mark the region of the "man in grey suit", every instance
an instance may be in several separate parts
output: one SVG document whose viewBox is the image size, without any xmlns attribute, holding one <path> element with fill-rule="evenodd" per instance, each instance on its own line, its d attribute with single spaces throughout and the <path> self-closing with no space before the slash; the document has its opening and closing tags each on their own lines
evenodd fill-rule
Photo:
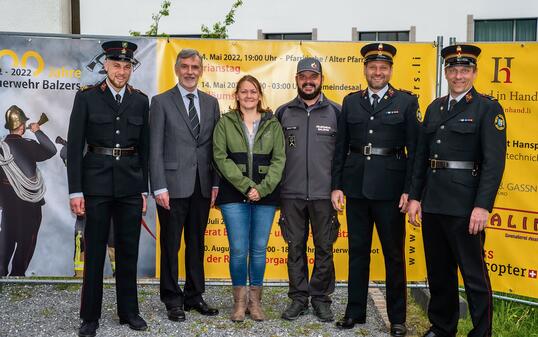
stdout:
<svg viewBox="0 0 538 337">
<path fill-rule="evenodd" d="M 220 112 L 217 99 L 197 89 L 197 84 L 203 71 L 202 58 L 197 50 L 183 48 L 177 56 L 175 70 L 179 83 L 167 91 L 152 98 L 150 112 L 150 175 L 152 190 L 155 196 L 160 224 L 161 267 L 160 286 L 160 299 L 166 306 L 168 318 L 174 321 L 185 321 L 184 311 L 194 309 L 204 315 L 212 316 L 218 314 L 218 310 L 208 306 L 201 296 L 205 290 L 204 261 L 204 236 L 210 207 L 212 207 L 218 192 L 218 176 L 212 166 L 212 140 L 213 130 L 220 116 Z M 185 234 L 185 258 L 186 280 L 183 292 L 178 285 L 178 254 L 183 229 Z"/>
</svg>

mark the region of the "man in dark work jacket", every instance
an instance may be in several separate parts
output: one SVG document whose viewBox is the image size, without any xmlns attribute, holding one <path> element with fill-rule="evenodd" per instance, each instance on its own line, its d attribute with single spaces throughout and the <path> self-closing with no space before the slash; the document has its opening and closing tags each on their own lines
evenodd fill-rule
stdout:
<svg viewBox="0 0 538 337">
<path fill-rule="evenodd" d="M 404 336 L 407 331 L 405 324 L 406 318 L 406 285 L 404 251 L 405 227 L 405 216 L 411 173 L 419 127 L 417 98 L 409 92 L 395 89 L 389 83 L 392 73 L 393 58 L 396 53 L 396 47 L 388 44 L 373 43 L 362 47 L 361 52 L 364 58 L 364 72 L 368 85 L 367 89 L 348 95 L 344 100 L 338 124 L 338 131 L 334 162 L 332 202 L 334 208 L 341 211 L 345 193 L 347 200 L 347 219 L 349 235 L 349 258 L 348 303 L 344 317 L 337 324 L 337 328 L 348 329 L 365 322 L 369 274 L 370 255 L 373 227 L 375 223 L 382 247 L 385 261 L 387 292 L 387 309 L 391 326 L 390 331 L 392 336 Z"/>
<path fill-rule="evenodd" d="M 107 78 L 96 85 L 77 92 L 69 124 L 67 155 L 67 166 L 71 209 L 77 216 L 86 215 L 85 238 L 85 260 L 80 316 L 83 320 L 78 336 L 95 336 L 101 314 L 104 260 L 110 223 L 113 218 L 116 253 L 116 284 L 119 324 L 127 324 L 133 330 L 147 330 L 146 322 L 139 316 L 136 279 L 141 217 L 145 209 L 148 186 L 149 127 L 149 103 L 146 95 L 127 84 L 132 72 L 133 53 L 137 47 L 134 43 L 123 41 L 109 41 L 102 44 L 107 57 L 105 64 Z M 82 153 L 87 144 L 87 154 Z"/>
<path fill-rule="evenodd" d="M 490 337 L 492 332 L 492 298 L 489 278 L 483 255 L 485 237 L 484 228 L 494 203 L 504 170 L 506 150 L 506 122 L 502 107 L 494 98 L 480 94 L 472 87 L 477 75 L 477 59 L 481 49 L 471 45 L 453 45 L 442 49 L 442 55 L 445 61 L 445 75 L 448 85 L 449 95 L 437 99 L 431 103 L 427 110 L 418 145 L 410 195 L 409 216 L 411 223 L 418 225 L 418 220 L 422 217 L 422 230 L 431 299 L 429 303 L 428 314 L 432 325 L 424 337 L 456 337 L 459 311 L 458 276 L 458 266 L 462 274 L 474 328 L 467 335 L 471 337 Z"/>
</svg>

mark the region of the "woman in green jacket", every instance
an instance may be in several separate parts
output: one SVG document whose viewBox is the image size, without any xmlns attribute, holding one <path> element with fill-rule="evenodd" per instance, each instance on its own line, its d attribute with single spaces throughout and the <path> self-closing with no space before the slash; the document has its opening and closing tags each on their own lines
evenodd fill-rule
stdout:
<svg viewBox="0 0 538 337">
<path fill-rule="evenodd" d="M 233 286 L 234 306 L 231 317 L 231 321 L 243 321 L 247 307 L 251 318 L 258 321 L 266 319 L 261 307 L 261 295 L 266 262 L 266 250 L 279 196 L 278 187 L 285 164 L 285 150 L 284 137 L 281 126 L 270 110 L 262 108 L 263 93 L 259 82 L 254 76 L 246 75 L 238 81 L 235 92 L 236 108 L 223 115 L 215 127 L 213 139 L 213 150 L 214 160 L 221 177 L 218 196 L 216 202 L 220 207 L 226 227 L 230 250 L 230 272 Z M 250 282 L 247 305 L 247 272 Z"/>
</svg>

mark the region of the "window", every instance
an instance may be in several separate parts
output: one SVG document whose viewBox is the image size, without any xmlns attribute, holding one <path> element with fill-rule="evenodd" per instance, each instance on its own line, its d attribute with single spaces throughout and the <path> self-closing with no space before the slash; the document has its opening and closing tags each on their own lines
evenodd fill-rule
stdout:
<svg viewBox="0 0 538 337">
<path fill-rule="evenodd" d="M 312 34 L 311 32 L 309 33 L 264 33 L 264 39 L 271 40 L 312 40 Z"/>
<path fill-rule="evenodd" d="M 177 38 L 200 38 L 203 36 L 200 34 L 171 34 L 170 37 Z"/>
<path fill-rule="evenodd" d="M 379 32 L 358 32 L 358 40 L 361 41 L 410 41 L 410 31 L 381 31 Z"/>
<path fill-rule="evenodd" d="M 532 19 L 512 19 L 490 20 L 475 20 L 474 41 L 537 41 L 537 18 Z"/>
</svg>

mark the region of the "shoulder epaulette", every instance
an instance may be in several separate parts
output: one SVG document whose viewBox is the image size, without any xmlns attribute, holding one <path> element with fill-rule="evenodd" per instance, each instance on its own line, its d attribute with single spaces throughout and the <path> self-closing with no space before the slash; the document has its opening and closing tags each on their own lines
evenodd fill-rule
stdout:
<svg viewBox="0 0 538 337">
<path fill-rule="evenodd" d="M 417 96 L 416 94 L 411 91 L 404 89 L 401 88 L 398 90 L 402 92 L 413 96 Z"/>
<path fill-rule="evenodd" d="M 96 87 L 100 84 L 98 82 L 97 84 L 91 85 L 85 85 L 80 87 L 79 91 L 83 92 Z"/>
<path fill-rule="evenodd" d="M 488 99 L 492 101 L 496 101 L 498 100 L 494 97 L 486 94 L 479 93 L 479 95 Z"/>
<path fill-rule="evenodd" d="M 363 90 L 359 90 L 359 91 L 350 92 L 350 93 L 345 96 L 349 96 L 355 94 L 360 94 L 364 91 Z"/>
<path fill-rule="evenodd" d="M 127 90 L 128 88 L 129 92 L 133 92 L 133 91 L 143 95 L 143 96 L 148 97 L 145 93 L 140 90 L 135 88 L 130 85 L 127 85 Z"/>
</svg>

